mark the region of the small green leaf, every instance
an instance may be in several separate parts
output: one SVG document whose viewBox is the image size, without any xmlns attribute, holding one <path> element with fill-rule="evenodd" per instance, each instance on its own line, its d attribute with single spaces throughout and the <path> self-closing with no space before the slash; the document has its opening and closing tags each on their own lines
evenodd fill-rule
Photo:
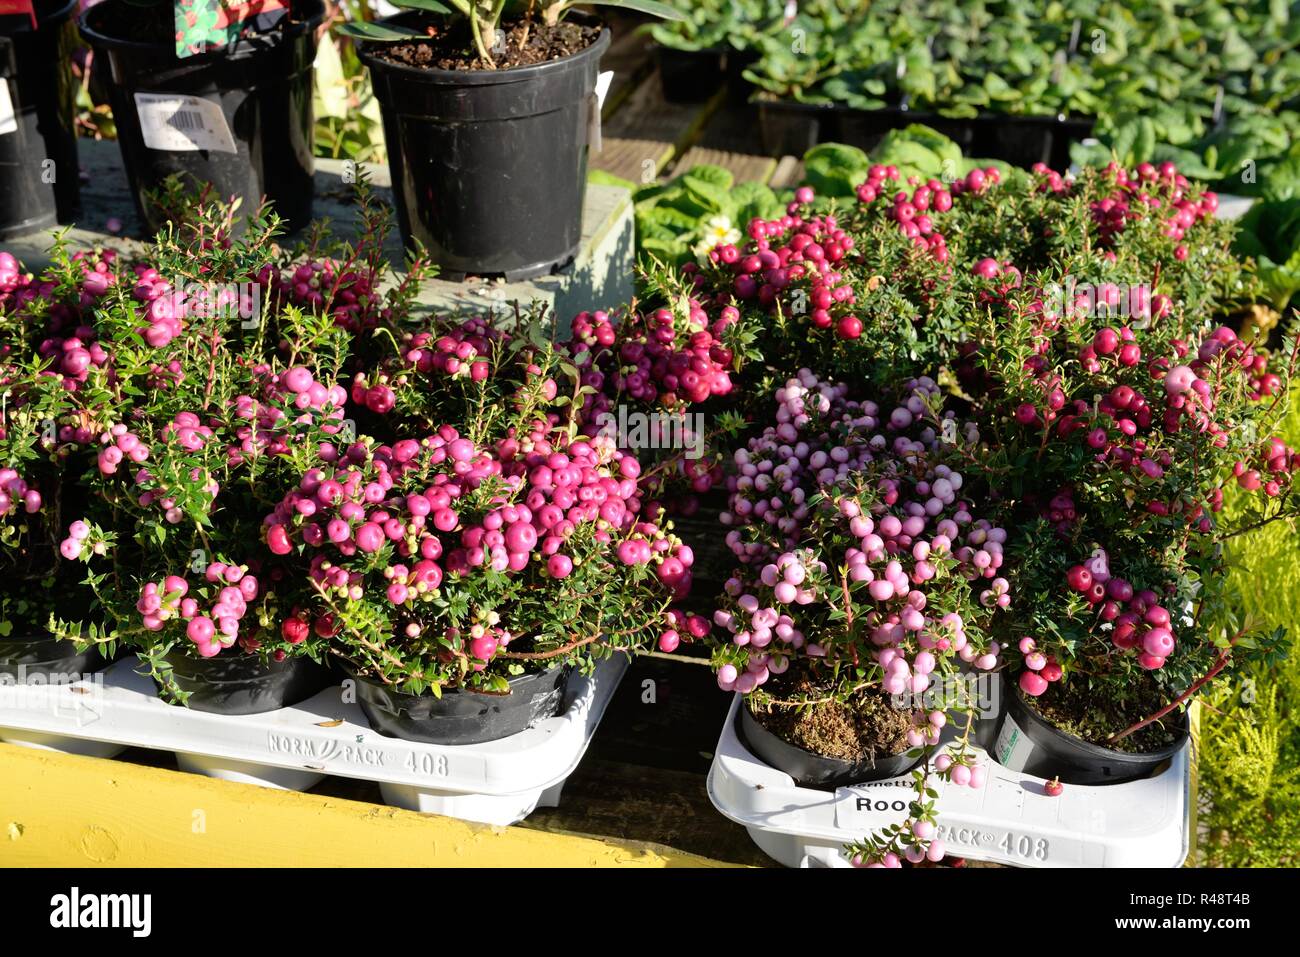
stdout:
<svg viewBox="0 0 1300 957">
<path fill-rule="evenodd" d="M 394 0 L 397 7 L 418 9 L 440 14 L 448 15 L 452 14 L 452 9 L 437 0 Z"/>
<path fill-rule="evenodd" d="M 389 42 L 409 39 L 423 34 L 409 28 L 358 21 L 339 25 L 339 33 L 361 39 L 382 42 Z"/>
<path fill-rule="evenodd" d="M 687 19 L 686 15 L 666 4 L 655 0 L 582 0 L 584 5 L 601 6 L 610 6 L 629 10 L 672 21 L 683 21 Z"/>
</svg>

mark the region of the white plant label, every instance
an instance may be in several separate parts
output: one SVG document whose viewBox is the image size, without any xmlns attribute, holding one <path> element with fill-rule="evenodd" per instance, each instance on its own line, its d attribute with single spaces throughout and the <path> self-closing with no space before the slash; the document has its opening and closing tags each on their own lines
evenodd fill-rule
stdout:
<svg viewBox="0 0 1300 957">
<path fill-rule="evenodd" d="M 1008 713 L 1004 718 L 994 750 L 998 763 L 1012 771 L 1023 771 L 1033 750 L 1034 746 L 1028 737 Z"/>
<path fill-rule="evenodd" d="M 0 135 L 10 134 L 16 132 L 18 128 L 15 113 L 10 94 L 7 80 L 0 78 Z"/>
<path fill-rule="evenodd" d="M 598 74 L 595 91 L 589 102 L 588 133 L 588 145 L 591 150 L 598 153 L 603 151 L 602 126 L 602 118 L 603 104 L 610 88 L 614 75 L 614 71 L 606 71 Z"/>
<path fill-rule="evenodd" d="M 603 105 L 615 75 L 614 70 L 602 72 L 598 74 L 596 85 L 596 93 L 598 100 L 599 107 L 603 110 Z"/>
<path fill-rule="evenodd" d="M 915 795 L 914 781 L 909 776 L 838 788 L 835 792 L 835 819 L 837 828 L 851 830 L 870 830 L 905 820 L 908 808 Z"/>
<path fill-rule="evenodd" d="M 178 152 L 207 151 L 236 153 L 237 149 L 220 104 L 208 99 L 188 95 L 135 93 L 135 102 L 146 147 L 156 150 Z"/>
</svg>

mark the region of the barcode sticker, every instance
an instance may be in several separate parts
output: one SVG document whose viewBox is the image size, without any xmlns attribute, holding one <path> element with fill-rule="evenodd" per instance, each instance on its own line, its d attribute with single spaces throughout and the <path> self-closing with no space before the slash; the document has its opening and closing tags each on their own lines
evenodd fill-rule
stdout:
<svg viewBox="0 0 1300 957">
<path fill-rule="evenodd" d="M 0 77 L 0 136 L 16 132 L 18 128 L 14 109 L 11 98 L 7 79 Z"/>
<path fill-rule="evenodd" d="M 219 103 L 199 97 L 181 95 L 136 93 L 135 100 L 145 145 L 151 149 L 167 151 L 212 151 L 234 153 L 238 151 Z"/>
</svg>

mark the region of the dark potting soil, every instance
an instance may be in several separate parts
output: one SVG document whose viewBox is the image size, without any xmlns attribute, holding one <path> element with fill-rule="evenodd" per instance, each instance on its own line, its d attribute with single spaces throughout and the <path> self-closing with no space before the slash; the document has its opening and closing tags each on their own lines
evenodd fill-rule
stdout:
<svg viewBox="0 0 1300 957">
<path fill-rule="evenodd" d="M 504 37 L 504 52 L 493 56 L 497 69 L 529 66 L 563 58 L 580 52 L 595 42 L 601 32 L 601 27 L 564 21 L 553 26 L 531 21 L 516 21 L 500 25 L 499 31 Z M 429 25 L 430 37 L 390 44 L 374 51 L 376 57 L 393 63 L 421 68 L 463 71 L 477 71 L 491 68 L 478 56 L 468 24 L 462 20 L 449 27 Z"/>
<path fill-rule="evenodd" d="M 911 724 L 911 712 L 894 708 L 888 695 L 874 690 L 861 692 L 848 706 L 832 701 L 812 705 L 811 709 L 774 706 L 768 711 L 751 709 L 751 714 L 760 725 L 786 742 L 822 756 L 853 762 L 892 756 L 906 750 L 906 733 Z M 806 697 L 815 699 L 827 693 L 811 677 L 789 673 L 770 679 L 764 690 L 780 701 Z"/>
<path fill-rule="evenodd" d="M 1114 743 L 1108 743 L 1108 738 L 1161 709 L 1169 701 L 1152 682 L 1144 683 L 1134 698 L 1123 702 L 1108 698 L 1089 689 L 1082 680 L 1054 684 L 1044 696 L 1037 698 L 1023 697 L 1031 709 L 1058 729 L 1090 743 L 1123 752 L 1138 754 L 1154 751 L 1173 743 L 1178 737 L 1177 727 L 1178 711 L 1171 712 L 1162 722 L 1156 722 Z"/>
</svg>

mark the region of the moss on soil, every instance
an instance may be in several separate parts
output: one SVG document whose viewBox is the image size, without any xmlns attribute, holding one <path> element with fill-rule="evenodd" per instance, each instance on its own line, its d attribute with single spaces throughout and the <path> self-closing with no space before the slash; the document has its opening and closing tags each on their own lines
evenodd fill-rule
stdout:
<svg viewBox="0 0 1300 957">
<path fill-rule="evenodd" d="M 894 708 L 888 695 L 873 690 L 858 693 L 849 705 L 829 701 L 802 708 L 773 705 L 768 709 L 751 707 L 751 714 L 760 725 L 786 742 L 822 756 L 853 762 L 889 757 L 906 750 L 906 731 L 911 725 L 911 712 Z M 817 698 L 828 693 L 806 674 L 794 675 L 793 670 L 773 678 L 764 689 L 777 699 Z"/>
<path fill-rule="evenodd" d="M 1035 699 L 1020 695 L 1028 707 L 1058 729 L 1093 744 L 1128 753 L 1138 754 L 1158 750 L 1171 744 L 1179 737 L 1179 711 L 1172 712 L 1161 721 L 1154 723 L 1115 743 L 1107 743 L 1110 737 L 1161 709 L 1168 701 L 1153 682 L 1148 682 L 1136 689 L 1133 697 L 1122 701 L 1107 697 L 1088 687 L 1082 679 L 1055 683 L 1044 696 Z"/>
</svg>

